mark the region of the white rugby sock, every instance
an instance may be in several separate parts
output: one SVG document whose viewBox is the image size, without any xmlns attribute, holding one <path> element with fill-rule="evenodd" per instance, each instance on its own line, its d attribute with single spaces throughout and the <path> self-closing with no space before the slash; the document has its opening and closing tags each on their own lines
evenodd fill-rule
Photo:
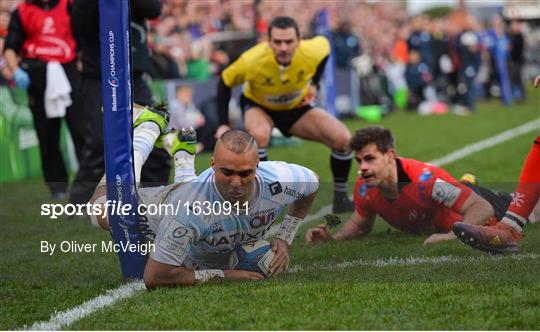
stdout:
<svg viewBox="0 0 540 332">
<path fill-rule="evenodd" d="M 142 168 L 153 148 L 155 142 L 161 133 L 159 126 L 153 122 L 144 122 L 138 126 L 134 130 L 133 142 L 134 160 L 135 176 L 137 188 L 139 185 Z"/>
<path fill-rule="evenodd" d="M 527 221 L 522 217 L 510 211 L 507 211 L 505 215 L 501 220 L 500 222 L 509 226 L 521 233 L 523 232 L 522 226 L 523 227 L 526 223 Z"/>
<path fill-rule="evenodd" d="M 195 156 L 190 154 L 182 150 L 180 150 L 175 153 L 174 158 L 175 174 L 174 181 L 175 183 L 188 182 L 196 178 L 195 170 L 194 166 L 195 162 Z"/>
</svg>

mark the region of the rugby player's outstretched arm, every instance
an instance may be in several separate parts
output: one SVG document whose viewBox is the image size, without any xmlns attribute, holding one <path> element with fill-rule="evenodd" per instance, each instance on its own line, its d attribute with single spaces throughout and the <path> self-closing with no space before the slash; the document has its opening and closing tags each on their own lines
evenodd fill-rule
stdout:
<svg viewBox="0 0 540 332">
<path fill-rule="evenodd" d="M 364 218 L 355 211 L 349 218 L 343 227 L 333 235 L 330 234 L 330 230 L 326 224 L 321 226 L 308 229 L 306 236 L 306 244 L 313 245 L 322 242 L 327 242 L 331 240 L 349 240 L 370 233 L 376 217 Z"/>
<path fill-rule="evenodd" d="M 177 266 L 161 263 L 149 257 L 145 270 L 143 278 L 147 289 L 151 290 L 160 287 L 192 286 L 198 283 L 203 283 L 213 278 L 222 278 L 230 280 L 234 280 L 255 281 L 265 279 L 262 275 L 256 272 L 240 270 L 204 270 L 196 271 L 200 274 L 198 279 L 196 275 L 196 272 L 181 266 Z"/>
<path fill-rule="evenodd" d="M 194 271 L 188 270 L 187 268 L 179 266 L 175 266 L 159 262 L 151 258 L 149 258 L 146 265 L 143 278 L 147 289 L 153 289 L 157 287 L 191 286 L 195 284 L 195 278 Z"/>
<path fill-rule="evenodd" d="M 337 240 L 349 240 L 361 236 L 369 234 L 372 230 L 375 219 L 375 217 L 366 218 L 362 216 L 355 211 L 350 217 L 340 230 L 335 233 L 332 237 L 332 239 Z"/>
<path fill-rule="evenodd" d="M 436 233 L 431 235 L 424 240 L 423 245 L 424 246 L 425 246 L 436 243 L 455 239 L 456 238 L 455 234 L 451 231 L 447 233 Z"/>
<path fill-rule="evenodd" d="M 318 243 L 325 242 L 332 240 L 347 240 L 371 233 L 375 218 L 374 217 L 366 218 L 362 216 L 355 211 L 339 231 L 332 235 L 330 234 L 328 226 L 324 225 L 314 228 L 307 229 L 306 238 L 306 243 L 309 245 L 314 245 Z"/>
</svg>

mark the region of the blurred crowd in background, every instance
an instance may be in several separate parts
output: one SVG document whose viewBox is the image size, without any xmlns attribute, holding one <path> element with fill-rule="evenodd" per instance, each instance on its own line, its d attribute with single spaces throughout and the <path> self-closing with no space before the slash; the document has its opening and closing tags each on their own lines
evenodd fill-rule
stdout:
<svg viewBox="0 0 540 332">
<path fill-rule="evenodd" d="M 406 108 L 426 112 L 447 110 L 445 105 L 454 105 L 455 113 L 464 114 L 473 110 L 475 99 L 509 93 L 512 97 L 505 97 L 504 102 L 509 104 L 511 99 L 518 101 L 525 99 L 523 68 L 526 61 L 540 61 L 533 56 L 540 51 L 540 32 L 527 23 L 516 20 L 505 20 L 498 14 L 488 17 L 476 17 L 466 10 L 457 8 L 440 18 L 430 18 L 424 14 L 408 18 L 405 3 L 388 1 L 372 2 L 341 1 L 328 3 L 308 1 L 270 1 L 248 2 L 226 1 L 203 2 L 191 1 L 172 1 L 164 3 L 162 16 L 151 23 L 150 46 L 154 52 L 151 76 L 155 78 L 183 78 L 203 81 L 218 73 L 254 42 L 249 39 L 255 29 L 257 41 L 265 40 L 267 26 L 272 17 L 285 13 L 294 13 L 304 38 L 314 35 L 314 16 L 319 9 L 328 8 L 337 68 L 354 68 L 362 79 L 362 104 L 386 104 L 395 94 L 407 89 L 409 93 L 396 100 L 400 105 L 406 98 Z M 510 87 L 500 80 L 500 70 L 506 69 Z M 497 65 L 498 56 L 504 57 L 505 69 Z M 241 47 L 227 47 L 227 37 L 230 44 Z"/>
<path fill-rule="evenodd" d="M 349 58 L 360 54 L 360 40 L 364 41 L 363 46 L 377 54 L 390 47 L 399 25 L 406 21 L 406 12 L 403 4 L 382 2 L 372 5 L 354 2 L 331 2 L 327 3 L 308 1 L 261 1 L 257 3 L 250 1 L 169 1 L 164 4 L 161 18 L 151 23 L 150 44 L 155 53 L 154 61 L 156 66 L 155 76 L 166 78 L 179 77 L 191 79 L 205 79 L 220 72 L 228 63 L 253 44 L 253 31 L 257 32 L 257 41 L 264 41 L 267 36 L 267 27 L 272 18 L 287 13 L 294 13 L 293 17 L 298 23 L 303 37 L 313 36 L 313 20 L 317 11 L 328 7 L 331 27 L 335 33 L 336 41 L 341 42 L 340 54 L 345 56 L 338 56 L 338 65 L 347 67 Z M 233 48 L 227 47 L 226 42 L 237 45 L 238 39 L 243 46 Z"/>
<path fill-rule="evenodd" d="M 376 2 L 350 1 L 325 2 L 301 0 L 297 1 L 229 1 L 225 0 L 207 1 L 170 0 L 163 2 L 161 16 L 157 19 L 149 21 L 148 44 L 151 51 L 149 74 L 153 79 L 182 79 L 205 81 L 218 74 L 232 61 L 255 42 L 265 40 L 267 27 L 272 18 L 283 13 L 293 13 L 300 27 L 302 36 L 307 38 L 314 35 L 314 19 L 316 12 L 323 8 L 328 8 L 337 68 L 353 67 L 364 80 L 363 103 L 379 103 L 391 94 L 408 87 L 408 109 L 415 108 L 424 100 L 462 105 L 464 110 L 474 110 L 474 99 L 486 96 L 500 96 L 504 88 L 497 79 L 499 73 L 493 56 L 502 42 L 507 49 L 506 60 L 512 95 L 518 101 L 526 97 L 521 82 L 525 79 L 521 74 L 525 61 L 540 61 L 534 55 L 540 53 L 540 32 L 529 24 L 515 20 L 504 20 L 499 15 L 479 18 L 464 9 L 455 8 L 441 19 L 420 15 L 408 18 L 405 1 L 380 1 Z M 3 1 L 0 10 L 0 33 L 5 36 L 10 11 L 19 1 Z M 388 86 L 372 86 L 374 81 Z"/>
</svg>

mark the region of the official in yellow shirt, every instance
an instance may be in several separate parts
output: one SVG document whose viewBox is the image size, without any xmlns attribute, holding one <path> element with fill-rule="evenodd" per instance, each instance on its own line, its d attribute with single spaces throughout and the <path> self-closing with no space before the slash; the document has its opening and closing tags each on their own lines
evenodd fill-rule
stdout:
<svg viewBox="0 0 540 332">
<path fill-rule="evenodd" d="M 331 168 L 334 179 L 334 197 L 333 212 L 339 213 L 353 210 L 353 204 L 347 197 L 347 180 L 351 165 L 352 153 L 348 146 L 351 135 L 346 126 L 337 119 L 322 109 L 314 105 L 320 80 L 330 53 L 330 44 L 325 37 L 319 36 L 309 39 L 301 40 L 297 23 L 291 17 L 281 16 L 273 20 L 268 29 L 269 41 L 258 44 L 245 52 L 233 63 L 223 71 L 218 86 L 217 98 L 218 102 L 219 126 L 215 136 L 219 137 L 229 128 L 228 108 L 232 87 L 243 84 L 243 92 L 240 98 L 240 104 L 243 114 L 245 128 L 255 139 L 259 148 L 259 158 L 262 162 L 268 159 L 267 149 L 270 142 L 272 129 L 276 127 L 286 136 L 295 136 L 305 139 L 320 142 L 332 149 L 331 158 Z"/>
</svg>

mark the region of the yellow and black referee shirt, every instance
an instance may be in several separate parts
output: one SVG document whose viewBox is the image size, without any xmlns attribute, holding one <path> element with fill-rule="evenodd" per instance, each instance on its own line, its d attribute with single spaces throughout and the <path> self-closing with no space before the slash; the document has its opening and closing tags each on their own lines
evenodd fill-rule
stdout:
<svg viewBox="0 0 540 332">
<path fill-rule="evenodd" d="M 243 93 L 248 98 L 271 111 L 284 111 L 293 109 L 302 101 L 314 76 L 317 72 L 320 64 L 327 58 L 330 52 L 330 45 L 326 37 L 318 36 L 311 39 L 300 41 L 289 66 L 285 67 L 280 65 L 276 60 L 273 51 L 267 42 L 261 43 L 244 52 L 238 59 L 223 71 L 222 80 L 226 87 L 230 88 L 245 83 Z"/>
</svg>

